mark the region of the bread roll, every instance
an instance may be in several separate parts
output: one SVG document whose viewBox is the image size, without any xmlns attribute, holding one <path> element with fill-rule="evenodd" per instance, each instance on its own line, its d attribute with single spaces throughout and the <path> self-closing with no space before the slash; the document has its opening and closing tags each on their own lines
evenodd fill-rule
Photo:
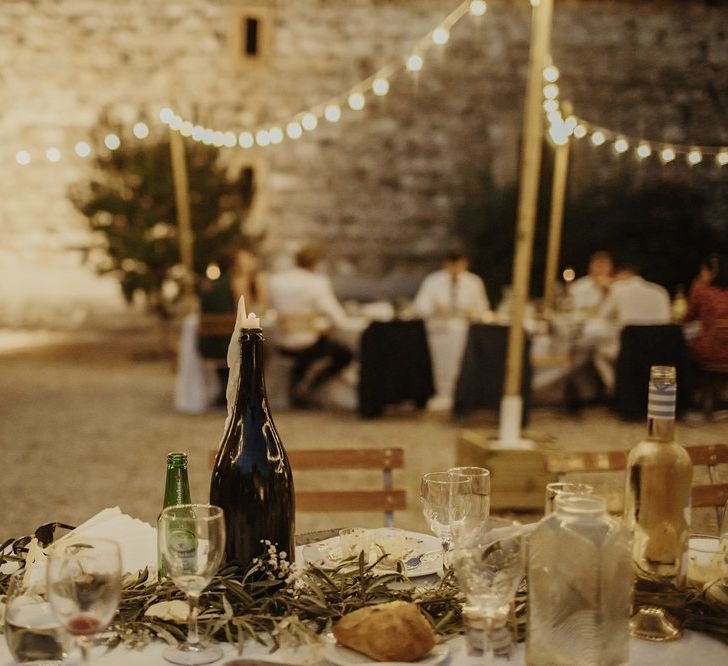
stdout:
<svg viewBox="0 0 728 666">
<path fill-rule="evenodd" d="M 396 601 L 359 609 L 343 617 L 333 628 L 334 635 L 340 644 L 362 653 L 378 661 L 392 661 L 411 662 L 419 659 L 431 651 L 436 641 L 431 625 L 419 610 L 416 604 L 402 601 Z"/>
</svg>

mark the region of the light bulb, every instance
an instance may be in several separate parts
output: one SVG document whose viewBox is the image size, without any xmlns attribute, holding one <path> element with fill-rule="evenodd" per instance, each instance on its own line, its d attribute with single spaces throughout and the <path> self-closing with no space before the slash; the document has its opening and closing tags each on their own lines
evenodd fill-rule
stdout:
<svg viewBox="0 0 728 666">
<path fill-rule="evenodd" d="M 216 263 L 212 263 L 207 266 L 206 271 L 206 277 L 211 280 L 217 280 L 221 275 L 221 271 L 219 267 Z"/>
<path fill-rule="evenodd" d="M 606 140 L 604 135 L 601 131 L 597 130 L 597 131 L 593 132 L 591 138 L 593 145 L 598 146 L 602 145 Z"/>
<path fill-rule="evenodd" d="M 58 162 L 61 158 L 61 154 L 59 149 L 55 147 L 50 147 L 46 152 L 46 157 L 48 161 L 53 162 Z"/>
<path fill-rule="evenodd" d="M 23 165 L 28 165 L 31 161 L 31 157 L 28 151 L 23 150 L 16 152 L 16 160 L 18 164 Z"/>
<path fill-rule="evenodd" d="M 334 104 L 326 106 L 325 110 L 324 115 L 327 121 L 334 123 L 339 121 L 341 117 L 341 110 L 339 106 Z"/>
<path fill-rule="evenodd" d="M 161 122 L 165 124 L 169 124 L 174 116 L 175 115 L 171 108 L 167 107 L 163 107 L 160 111 L 159 117 Z"/>
<path fill-rule="evenodd" d="M 432 36 L 432 40 L 435 44 L 442 45 L 446 44 L 449 40 L 449 32 L 446 28 L 442 27 L 438 27 L 433 31 Z"/>
<path fill-rule="evenodd" d="M 300 123 L 294 121 L 287 124 L 286 133 L 288 137 L 295 140 L 301 137 L 303 133 L 303 129 Z"/>
<path fill-rule="evenodd" d="M 284 134 L 280 127 L 272 127 L 269 131 L 270 142 L 274 144 L 280 144 L 284 138 Z"/>
<path fill-rule="evenodd" d="M 360 110 L 364 108 L 365 104 L 365 100 L 364 96 L 360 93 L 352 93 L 348 99 L 348 104 L 352 110 Z"/>
<path fill-rule="evenodd" d="M 719 166 L 725 166 L 728 162 L 728 151 L 722 150 L 716 155 L 716 161 Z"/>
<path fill-rule="evenodd" d="M 638 146 L 636 150 L 637 155 L 640 159 L 644 159 L 650 156 L 652 152 L 651 147 L 647 144 L 643 143 Z"/>
<path fill-rule="evenodd" d="M 116 134 L 110 133 L 104 139 L 104 143 L 109 150 L 116 150 L 120 145 L 120 139 Z"/>
<path fill-rule="evenodd" d="M 700 150 L 696 149 L 691 149 L 688 153 L 686 158 L 689 164 L 693 166 L 699 164 L 702 160 L 702 154 Z"/>
<path fill-rule="evenodd" d="M 237 143 L 237 137 L 235 133 L 228 131 L 223 134 L 223 145 L 227 147 L 234 147 Z"/>
<path fill-rule="evenodd" d="M 270 139 L 268 131 L 264 130 L 259 130 L 255 136 L 256 143 L 260 146 L 264 147 L 270 144 Z"/>
<path fill-rule="evenodd" d="M 547 99 L 542 106 L 547 113 L 551 113 L 557 110 L 559 106 L 557 101 L 553 99 Z"/>
<path fill-rule="evenodd" d="M 549 133 L 554 144 L 558 146 L 565 145 L 568 143 L 568 137 L 569 135 L 565 128 L 564 122 L 556 122 L 550 126 Z"/>
<path fill-rule="evenodd" d="M 629 148 L 629 144 L 626 139 L 622 138 L 616 140 L 614 144 L 614 148 L 615 152 L 620 153 L 620 154 L 626 152 Z"/>
<path fill-rule="evenodd" d="M 205 128 L 200 125 L 194 125 L 192 132 L 192 138 L 196 141 L 202 141 L 204 137 Z"/>
<path fill-rule="evenodd" d="M 575 279 L 576 275 L 575 270 L 572 268 L 565 268 L 562 274 L 563 279 L 567 282 L 571 282 Z"/>
<path fill-rule="evenodd" d="M 218 131 L 213 131 L 212 145 L 219 148 L 223 146 L 225 141 L 223 132 Z"/>
<path fill-rule="evenodd" d="M 89 156 L 91 152 L 91 148 L 87 142 L 81 141 L 76 144 L 74 149 L 76 154 L 80 157 L 85 157 Z"/>
<path fill-rule="evenodd" d="M 180 134 L 185 137 L 189 137 L 192 135 L 194 128 L 193 124 L 189 121 L 182 121 L 180 128 Z"/>
<path fill-rule="evenodd" d="M 559 93 L 559 89 L 557 85 L 553 83 L 550 83 L 543 87 L 543 94 L 546 99 L 555 99 Z"/>
<path fill-rule="evenodd" d="M 587 135 L 587 131 L 585 127 L 582 125 L 577 124 L 574 129 L 573 133 L 575 137 L 579 139 L 583 138 Z"/>
<path fill-rule="evenodd" d="M 205 128 L 203 131 L 202 142 L 206 145 L 212 145 L 215 139 L 215 132 L 209 128 Z"/>
<path fill-rule="evenodd" d="M 239 133 L 238 142 L 241 147 L 246 149 L 250 148 L 254 145 L 255 141 L 253 136 L 249 131 Z"/>
<path fill-rule="evenodd" d="M 482 0 L 471 0 L 469 7 L 470 15 L 477 16 L 482 16 L 486 14 L 487 8 L 487 4 Z"/>
<path fill-rule="evenodd" d="M 574 133 L 577 125 L 577 120 L 574 116 L 570 116 L 564 121 L 566 129 L 569 133 Z"/>
<path fill-rule="evenodd" d="M 133 127 L 133 133 L 136 138 L 141 140 L 149 136 L 149 128 L 145 123 L 141 122 L 137 122 Z"/>
<path fill-rule="evenodd" d="M 660 155 L 663 162 L 668 163 L 675 159 L 676 155 L 674 150 L 670 147 L 666 147 L 661 151 Z"/>
<path fill-rule="evenodd" d="M 406 62 L 406 67 L 409 71 L 414 72 L 421 71 L 423 65 L 423 61 L 422 57 L 417 54 L 412 54 L 414 55 L 409 56 Z"/>
<path fill-rule="evenodd" d="M 550 65 L 545 68 L 543 72 L 543 76 L 544 80 L 550 83 L 555 83 L 559 79 L 560 73 L 558 68 L 554 65 Z"/>
<path fill-rule="evenodd" d="M 178 131 L 182 128 L 183 122 L 182 118 L 178 115 L 174 115 L 169 122 L 169 126 L 174 130 Z"/>
<path fill-rule="evenodd" d="M 389 91 L 390 87 L 389 81 L 384 78 L 378 78 L 373 81 L 372 86 L 372 90 L 376 96 L 382 96 L 386 95 Z"/>
<path fill-rule="evenodd" d="M 311 131 L 317 128 L 318 120 L 317 116 L 313 113 L 310 112 L 303 115 L 301 119 L 301 124 L 303 128 L 308 131 Z"/>
</svg>

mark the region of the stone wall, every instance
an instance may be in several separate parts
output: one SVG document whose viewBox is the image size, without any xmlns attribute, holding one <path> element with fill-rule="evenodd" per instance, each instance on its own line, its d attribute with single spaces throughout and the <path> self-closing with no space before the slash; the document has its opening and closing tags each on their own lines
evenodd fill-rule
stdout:
<svg viewBox="0 0 728 666">
<path fill-rule="evenodd" d="M 458 3 L 450 0 L 141 0 L 4 0 L 0 17 L 0 164 L 0 291 L 5 319 L 22 320 L 27 303 L 40 301 L 57 274 L 67 282 L 52 301 L 62 303 L 66 290 L 78 301 L 119 305 L 112 283 L 99 284 L 87 269 L 79 269 L 79 248 L 88 242 L 84 224 L 65 199 L 68 185 L 86 177 L 88 165 L 71 154 L 76 141 L 87 139 L 102 111 L 130 126 L 141 113 L 152 119 L 153 131 L 163 131 L 155 121 L 159 108 L 168 103 L 201 124 L 237 130 L 260 123 L 284 122 L 297 112 L 339 94 L 386 63 L 402 57 Z M 338 124 L 325 123 L 301 139 L 262 149 L 222 149 L 232 168 L 254 165 L 259 191 L 251 223 L 266 230 L 269 254 L 309 238 L 325 242 L 342 287 L 352 293 L 381 288 L 387 294 L 412 288 L 418 275 L 450 239 L 450 228 L 466 183 L 478 172 L 487 172 L 502 185 L 516 180 L 523 94 L 527 64 L 530 8 L 526 0 L 491 0 L 487 15 L 477 22 L 466 16 L 452 31 L 449 44 L 428 51 L 424 70 L 415 76 L 403 73 L 392 79 L 392 90 L 385 98 L 370 98 L 363 112 L 346 111 Z M 728 143 L 725 108 L 728 101 L 728 7 L 709 2 L 655 1 L 556 0 L 553 53 L 562 73 L 561 88 L 581 115 L 599 124 L 655 139 L 710 144 Z M 655 169 L 613 159 L 607 149 L 576 146 L 572 165 L 571 194 L 618 169 L 634 169 L 637 178 Z M 232 51 L 240 20 L 252 5 L 264 28 L 261 57 L 244 59 Z M 727 201 L 725 169 L 674 167 L 711 191 L 713 215 L 722 216 Z M 42 157 L 48 146 L 57 146 L 65 157 L 52 165 Z M 22 148 L 32 152 L 32 164 L 19 167 L 14 156 Z"/>
</svg>

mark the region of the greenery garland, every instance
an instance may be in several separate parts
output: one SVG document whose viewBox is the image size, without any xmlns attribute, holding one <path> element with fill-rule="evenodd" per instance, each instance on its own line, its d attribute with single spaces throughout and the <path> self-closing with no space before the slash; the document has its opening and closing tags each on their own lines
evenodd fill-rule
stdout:
<svg viewBox="0 0 728 666">
<path fill-rule="evenodd" d="M 275 650 L 282 645 L 296 645 L 312 643 L 335 622 L 348 613 L 361 607 L 397 600 L 416 602 L 442 640 L 463 632 L 462 604 L 464 600 L 451 569 L 434 584 L 417 586 L 406 575 L 401 562 L 395 570 L 382 573 L 378 567 L 385 556 L 368 565 L 362 558 L 346 560 L 329 569 L 309 563 L 303 569 L 294 566 L 270 544 L 267 557 L 255 560 L 245 573 L 234 563 L 223 566 L 201 598 L 200 633 L 238 646 L 241 651 L 246 640 L 254 640 Z M 146 570 L 124 576 L 120 607 L 115 619 L 100 640 L 109 647 L 122 644 L 141 649 L 156 637 L 173 645 L 185 639 L 184 619 L 154 616 L 153 609 L 161 604 L 184 603 L 185 595 L 170 581 L 156 582 Z M 637 589 L 634 600 L 636 605 L 664 603 L 668 596 L 681 603 L 668 604 L 686 628 L 702 632 L 728 645 L 728 586 L 717 580 L 702 587 L 689 586 L 685 591 L 667 590 L 659 586 Z M 0 571 L 7 562 L 24 567 L 31 537 L 23 537 L 0 544 Z M 524 640 L 527 617 L 527 591 L 525 580 L 518 590 L 511 619 L 511 627 L 518 640 Z M 6 595 L 10 574 L 0 572 L 0 595 Z M 46 546 L 53 538 L 38 540 Z"/>
</svg>

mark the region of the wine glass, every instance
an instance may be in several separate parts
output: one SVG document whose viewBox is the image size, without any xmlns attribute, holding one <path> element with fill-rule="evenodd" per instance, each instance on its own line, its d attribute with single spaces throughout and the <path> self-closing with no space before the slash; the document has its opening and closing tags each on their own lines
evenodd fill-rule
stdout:
<svg viewBox="0 0 728 666">
<path fill-rule="evenodd" d="M 215 662 L 223 656 L 222 649 L 217 645 L 202 643 L 199 638 L 197 621 L 200 595 L 216 574 L 221 564 L 225 548 L 225 527 L 223 510 L 218 506 L 197 504 L 184 504 L 165 508 L 161 513 L 158 524 L 160 554 L 167 573 L 175 585 L 186 594 L 190 608 L 188 619 L 188 640 L 178 647 L 166 648 L 162 656 L 168 661 L 178 664 L 205 664 Z"/>
<path fill-rule="evenodd" d="M 493 664 L 493 637 L 497 632 L 501 635 L 506 627 L 509 610 L 517 589 L 524 575 L 526 555 L 524 530 L 517 522 L 496 518 L 489 518 L 487 529 L 476 542 L 462 547 L 456 547 L 453 552 L 453 566 L 459 584 L 466 597 L 471 612 L 481 621 L 478 626 L 482 633 L 482 639 L 484 663 Z"/>
<path fill-rule="evenodd" d="M 111 621 L 118 607 L 121 594 L 121 555 L 118 543 L 108 539 L 76 536 L 65 538 L 49 548 L 46 579 L 48 597 L 55 616 L 71 635 L 75 636 L 81 652 L 83 664 L 90 664 L 90 650 L 93 636 L 106 628 Z"/>
<path fill-rule="evenodd" d="M 467 477 L 470 481 L 470 491 L 467 498 L 468 506 L 466 514 L 463 520 L 453 525 L 453 542 L 455 546 L 466 545 L 478 539 L 486 529 L 490 508 L 490 470 L 480 467 L 456 467 L 450 469 L 447 473 L 461 475 Z"/>
<path fill-rule="evenodd" d="M 463 522 L 466 516 L 468 507 L 468 496 L 471 486 L 469 479 L 465 476 L 459 474 L 446 472 L 432 472 L 423 475 L 420 486 L 420 498 L 424 516 L 432 532 L 441 539 L 443 555 L 443 571 L 449 566 L 449 553 L 452 537 L 453 527 Z"/>
</svg>

